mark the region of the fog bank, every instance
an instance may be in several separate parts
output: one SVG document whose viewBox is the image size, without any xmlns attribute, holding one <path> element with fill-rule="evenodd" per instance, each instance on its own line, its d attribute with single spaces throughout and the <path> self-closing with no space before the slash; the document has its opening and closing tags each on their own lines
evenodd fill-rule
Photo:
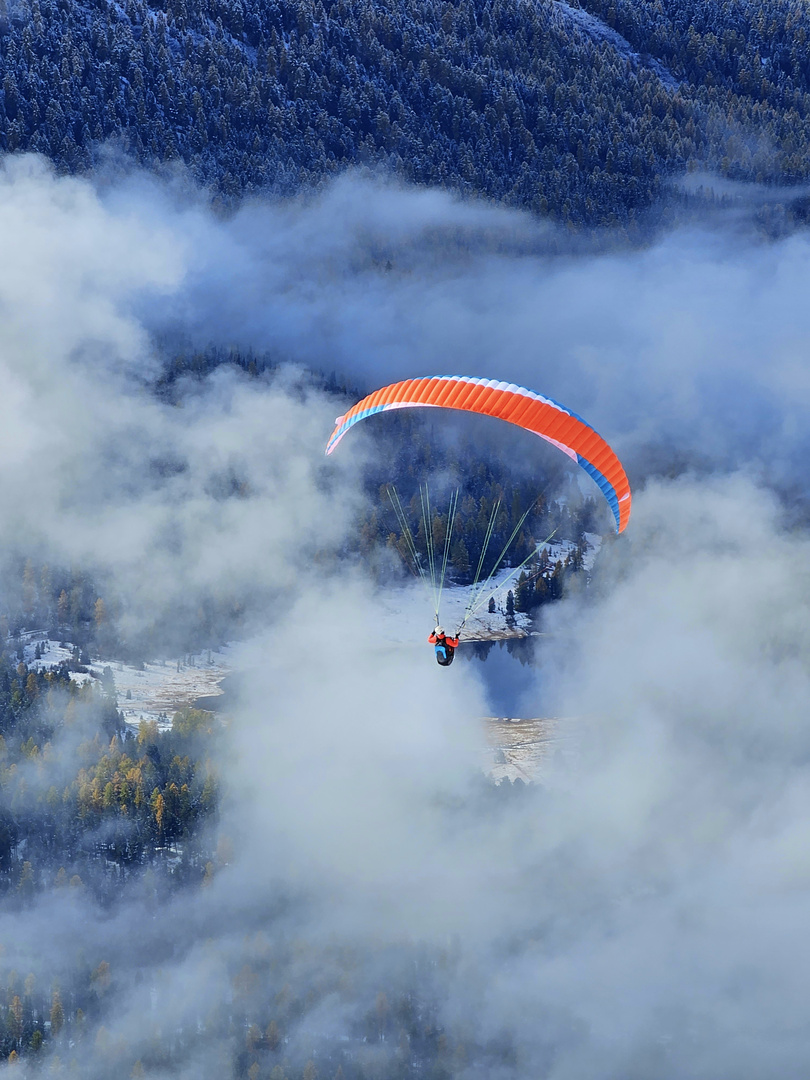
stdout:
<svg viewBox="0 0 810 1080">
<path fill-rule="evenodd" d="M 207 595 L 251 604 L 250 639 L 241 645 L 242 688 L 221 753 L 225 791 L 219 830 L 228 843 L 211 882 L 155 907 L 135 886 L 115 914 L 96 912 L 77 895 L 43 894 L 26 910 L 0 913 L 3 965 L 45 980 L 108 960 L 112 986 L 88 1024 L 95 1040 L 80 1075 L 128 1075 L 138 1060 L 148 1076 L 222 1077 L 245 1050 L 242 1014 L 278 1023 L 285 1039 L 272 1061 L 297 1078 L 309 1058 L 330 1078 L 340 1050 L 346 1076 L 414 1075 L 428 1066 L 457 1078 L 759 1077 L 800 1071 L 810 1057 L 802 1006 L 808 978 L 808 755 L 810 544 L 783 492 L 804 493 L 808 392 L 807 235 L 765 245 L 735 223 L 673 233 L 646 250 L 585 257 L 526 215 L 347 176 L 308 199 L 249 205 L 228 218 L 212 214 L 201 194 L 135 174 L 105 186 L 58 177 L 32 158 L 6 158 L 0 186 L 0 214 L 19 254 L 0 270 L 1 535 L 7 551 L 88 563 L 115 586 L 133 628 L 160 615 L 182 640 Z M 377 632 L 378 599 L 364 569 L 340 559 L 363 495 L 362 467 L 372 439 L 359 428 L 327 464 L 322 452 L 341 400 L 314 387 L 303 366 L 368 385 L 417 374 L 465 372 L 521 381 L 581 411 L 630 461 L 637 492 L 627 534 L 606 546 L 590 590 L 544 611 L 536 706 L 579 722 L 579 753 L 553 759 L 542 788 L 491 791 L 481 777 L 483 689 L 471 664 L 440 671 L 427 648 L 393 648 Z M 254 380 L 226 367 L 180 387 L 171 403 L 153 392 L 166 340 L 267 351 L 282 366 Z M 155 1047 L 176 1044 L 173 1067 L 148 1064 Z"/>
</svg>

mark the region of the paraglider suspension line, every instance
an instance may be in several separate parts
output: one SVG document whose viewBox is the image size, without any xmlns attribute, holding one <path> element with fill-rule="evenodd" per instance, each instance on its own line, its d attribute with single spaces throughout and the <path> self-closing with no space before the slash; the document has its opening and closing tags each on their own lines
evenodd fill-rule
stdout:
<svg viewBox="0 0 810 1080">
<path fill-rule="evenodd" d="M 393 485 L 388 486 L 387 493 L 397 518 L 409 557 L 399 552 L 409 570 L 421 579 L 431 599 L 436 625 L 440 622 L 439 612 L 443 588 L 449 563 L 453 532 L 457 515 L 459 492 L 457 488 L 451 495 L 447 516 L 447 522 L 441 556 L 439 560 L 433 533 L 432 514 L 428 487 L 420 485 L 420 498 L 427 562 L 426 570 L 398 492 Z"/>
<path fill-rule="evenodd" d="M 443 587 L 445 581 L 453 530 L 455 522 L 459 493 L 457 488 L 452 494 L 449 503 L 443 555 L 436 606 L 437 625 L 439 621 L 438 614 L 440 606 Z"/>
<path fill-rule="evenodd" d="M 487 577 L 483 581 L 478 589 L 474 587 L 468 603 L 464 618 L 460 630 L 471 615 L 480 605 L 479 601 L 501 564 L 513 542 L 518 535 L 527 518 L 537 504 L 538 500 L 533 500 L 518 521 Z M 479 573 L 492 531 L 488 530 L 484 551 L 479 562 Z M 494 515 L 501 503 L 497 502 L 489 524 L 494 525 Z M 528 561 L 534 554 L 533 550 L 524 562 Z M 473 585 L 475 587 L 477 580 L 477 575 Z"/>
<path fill-rule="evenodd" d="M 400 551 L 404 562 L 414 575 L 419 577 L 430 595 L 431 589 L 429 584 L 416 547 L 415 541 L 397 491 L 395 487 L 389 486 L 387 490 L 388 495 L 398 520 L 407 549 L 412 561 L 413 567 Z"/>
<path fill-rule="evenodd" d="M 455 636 L 459 634 L 468 619 L 495 595 L 497 591 L 502 590 L 538 553 L 553 537 L 559 529 L 558 525 L 538 547 L 534 548 L 524 560 L 514 568 L 506 578 L 495 589 L 484 596 L 467 612 Z M 530 575 L 529 580 L 543 572 L 539 569 L 536 574 Z"/>
</svg>

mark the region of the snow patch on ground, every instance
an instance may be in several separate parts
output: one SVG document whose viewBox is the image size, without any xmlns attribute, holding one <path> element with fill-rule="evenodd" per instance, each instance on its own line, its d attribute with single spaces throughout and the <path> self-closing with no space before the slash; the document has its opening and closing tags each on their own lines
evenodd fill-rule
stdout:
<svg viewBox="0 0 810 1080">
<path fill-rule="evenodd" d="M 70 679 L 80 685 L 90 681 L 100 683 L 105 667 L 111 668 L 115 684 L 117 705 L 127 723 L 137 727 L 141 721 L 156 721 L 161 729 L 169 729 L 174 713 L 192 705 L 198 698 L 218 696 L 223 692 L 220 683 L 233 670 L 229 659 L 233 646 L 225 646 L 215 651 L 209 650 L 175 659 L 145 663 L 142 668 L 111 659 L 95 659 L 86 664 L 87 672 L 70 671 Z M 24 658 L 29 667 L 38 670 L 48 670 L 75 659 L 73 643 L 55 641 L 35 631 L 22 635 Z"/>
<path fill-rule="evenodd" d="M 545 548 L 548 554 L 552 568 L 559 561 L 565 562 L 565 559 L 577 549 L 577 543 L 567 540 L 551 540 L 537 545 L 538 554 Z"/>
<path fill-rule="evenodd" d="M 461 625 L 471 601 L 474 610 L 461 631 L 461 640 L 492 640 L 524 636 L 531 632 L 532 620 L 530 615 L 518 612 L 509 621 L 506 612 L 508 590 L 515 592 L 519 578 L 512 567 L 502 568 L 481 591 L 480 586 L 446 584 L 441 593 L 439 613 L 441 623 L 448 634 L 454 635 Z M 405 585 L 384 590 L 381 597 L 382 618 L 378 631 L 385 640 L 392 643 L 413 645 L 421 643 L 433 629 L 434 600 L 430 591 L 417 580 Z M 544 547 L 550 560 L 546 576 L 550 576 L 558 562 L 565 563 L 566 559 L 577 550 L 577 543 L 567 540 L 551 540 L 537 545 L 538 554 Z M 586 572 L 591 573 L 602 543 L 601 534 L 585 533 L 583 549 L 583 565 Z M 495 612 L 487 611 L 490 595 L 495 601 Z"/>
<path fill-rule="evenodd" d="M 582 31 L 598 41 L 604 41 L 635 66 L 641 66 L 650 69 L 668 89 L 675 90 L 681 85 L 666 66 L 650 55 L 643 55 L 635 51 L 629 42 L 617 31 L 592 14 L 580 8 L 571 6 L 563 0 L 554 0 L 554 6 L 562 16 L 579 27 Z"/>
<path fill-rule="evenodd" d="M 218 696 L 223 692 L 219 683 L 233 670 L 228 661 L 229 647 L 213 652 L 208 651 L 183 658 L 144 664 L 143 670 L 123 663 L 111 663 L 117 694 L 117 702 L 126 722 L 137 726 L 143 720 L 157 720 L 161 727 L 170 727 L 173 713 L 193 705 L 198 698 Z"/>
<path fill-rule="evenodd" d="M 584 537 L 586 543 L 583 554 L 583 567 L 588 574 L 592 573 L 595 562 L 599 554 L 602 544 L 602 538 L 601 534 L 585 532 Z"/>
<path fill-rule="evenodd" d="M 39 632 L 31 632 L 21 636 L 23 641 L 24 660 L 29 667 L 38 670 L 46 670 L 57 666 L 63 661 L 69 661 L 73 654 L 73 646 L 66 643 L 61 643 L 46 637 L 33 636 Z M 38 646 L 41 653 L 41 659 L 35 659 Z"/>
<path fill-rule="evenodd" d="M 433 599 L 419 582 L 415 581 L 404 586 L 391 588 L 382 593 L 380 634 L 386 641 L 399 644 L 422 644 L 435 627 Z M 513 626 L 508 623 L 506 615 L 506 595 L 510 587 L 514 589 L 515 579 L 507 580 L 512 570 L 506 569 L 499 573 L 480 598 L 485 601 L 493 593 L 497 610 L 490 615 L 486 601 L 468 620 L 462 632 L 462 640 L 486 640 L 525 635 L 530 630 L 531 618 L 527 614 L 515 613 Z M 448 634 L 455 634 L 463 621 L 467 607 L 474 594 L 474 586 L 446 585 L 442 591 L 439 612 L 442 625 Z"/>
</svg>

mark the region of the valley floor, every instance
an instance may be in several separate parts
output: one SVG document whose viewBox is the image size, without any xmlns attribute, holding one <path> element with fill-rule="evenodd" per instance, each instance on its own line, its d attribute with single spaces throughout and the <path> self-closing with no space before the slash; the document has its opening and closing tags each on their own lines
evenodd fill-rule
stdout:
<svg viewBox="0 0 810 1080">
<path fill-rule="evenodd" d="M 210 650 L 176 659 L 145 663 L 140 667 L 113 660 L 95 660 L 85 665 L 87 672 L 71 672 L 71 680 L 81 683 L 102 678 L 103 668 L 110 667 L 115 683 L 117 706 L 127 723 L 137 727 L 143 721 L 156 721 L 162 730 L 170 727 L 173 713 L 192 706 L 200 697 L 216 697 L 222 693 L 221 683 L 232 669 L 229 659 L 229 646 L 214 651 Z M 49 668 L 71 659 L 73 645 L 27 634 L 28 640 L 24 647 L 26 664 L 34 668 Z M 37 648 L 41 655 L 36 657 Z"/>
</svg>

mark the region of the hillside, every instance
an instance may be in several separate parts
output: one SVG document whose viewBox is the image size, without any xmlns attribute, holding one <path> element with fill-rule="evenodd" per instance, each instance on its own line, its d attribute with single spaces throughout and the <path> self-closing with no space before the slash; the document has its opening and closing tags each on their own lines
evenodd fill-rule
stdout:
<svg viewBox="0 0 810 1080">
<path fill-rule="evenodd" d="M 41 151 L 66 171 L 88 170 L 111 140 L 146 165 L 183 160 L 196 178 L 232 201 L 257 190 L 291 192 L 353 164 L 382 167 L 412 181 L 486 195 L 579 225 L 642 222 L 668 178 L 694 168 L 710 168 L 745 181 L 796 183 L 810 174 L 810 100 L 806 48 L 810 12 L 801 0 L 768 0 L 761 4 L 591 0 L 583 7 L 554 0 L 450 3 L 322 0 L 165 0 L 161 3 L 51 0 L 19 0 L 0 19 L 0 146 Z"/>
</svg>

